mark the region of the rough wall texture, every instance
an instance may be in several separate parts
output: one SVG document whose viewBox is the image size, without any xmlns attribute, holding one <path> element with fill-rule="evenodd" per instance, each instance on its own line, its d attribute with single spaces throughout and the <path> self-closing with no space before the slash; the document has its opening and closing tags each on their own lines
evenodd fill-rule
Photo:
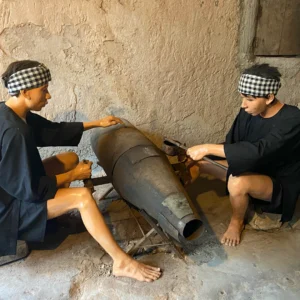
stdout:
<svg viewBox="0 0 300 300">
<path fill-rule="evenodd" d="M 252 0 L 247 7 L 243 1 L 235 0 L 226 1 L 196 0 L 67 0 L 63 1 L 29 0 L 0 0 L 0 72 L 4 71 L 7 65 L 14 60 L 33 59 L 43 62 L 51 69 L 53 80 L 50 87 L 52 98 L 49 105 L 40 113 L 53 120 L 82 121 L 100 118 L 108 114 L 113 114 L 128 119 L 155 142 L 159 144 L 163 136 L 173 137 L 190 145 L 203 142 L 221 142 L 239 106 L 239 97 L 236 91 L 236 85 L 240 70 L 254 62 L 269 62 L 280 68 L 283 74 L 283 87 L 278 95 L 284 102 L 299 105 L 300 58 L 251 58 L 251 45 L 253 37 L 258 0 Z M 96 160 L 89 147 L 89 132 L 85 134 L 78 151 L 81 157 Z M 51 155 L 58 150 L 52 148 L 40 150 L 43 156 Z M 1 86 L 0 95 L 3 100 L 8 96 Z"/>
<path fill-rule="evenodd" d="M 257 20 L 260 14 L 259 0 L 245 1 L 241 0 L 240 16 L 239 43 L 239 68 L 241 70 L 255 63 L 268 63 L 273 66 L 278 67 L 282 75 L 282 88 L 279 90 L 278 97 L 282 102 L 298 106 L 300 109 L 300 88 L 299 84 L 300 76 L 300 57 L 283 57 L 264 57 L 254 56 L 252 47 L 256 32 L 256 26 Z"/>
<path fill-rule="evenodd" d="M 236 81 L 238 77 L 238 47 L 239 1 L 177 0 L 66 0 L 62 1 L 30 0 L 1 0 L 0 17 L 1 26 L 0 45 L 0 73 L 4 70 L 9 63 L 15 60 L 32 59 L 43 62 L 51 69 L 53 80 L 50 86 L 52 98 L 41 114 L 53 120 L 79 121 L 100 118 L 108 114 L 113 114 L 128 119 L 154 141 L 158 144 L 163 136 L 173 137 L 186 142 L 190 145 L 201 142 L 221 141 L 237 109 L 238 97 L 236 93 Z M 89 143 L 89 134 L 86 133 L 78 151 L 83 156 L 91 158 Z M 6 92 L 1 88 L 1 98 L 6 99 Z M 41 153 L 49 155 L 55 152 L 51 149 Z"/>
</svg>

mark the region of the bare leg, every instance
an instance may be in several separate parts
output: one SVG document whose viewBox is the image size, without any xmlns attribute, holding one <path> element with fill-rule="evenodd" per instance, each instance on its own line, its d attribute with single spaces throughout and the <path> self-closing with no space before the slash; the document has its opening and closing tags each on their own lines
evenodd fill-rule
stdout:
<svg viewBox="0 0 300 300">
<path fill-rule="evenodd" d="M 273 191 L 273 183 L 270 177 L 257 174 L 247 174 L 236 177 L 232 176 L 229 177 L 228 188 L 230 195 L 230 200 L 233 212 L 231 220 L 227 230 L 224 234 L 221 240 L 221 243 L 229 246 L 235 246 L 239 244 L 241 239 L 241 234 L 244 228 L 244 220 L 249 201 L 249 195 L 254 198 L 269 201 L 271 200 Z M 225 182 L 226 182 L 226 171 L 206 161 L 200 161 L 196 162 L 191 162 L 189 166 L 192 182 L 201 174 L 208 174 Z M 219 161 L 218 162 L 226 166 L 228 166 L 227 160 Z"/>
<path fill-rule="evenodd" d="M 69 171 L 73 169 L 78 165 L 79 159 L 77 155 L 73 152 L 64 152 L 51 157 L 47 158 L 43 160 L 43 164 L 47 175 L 52 176 L 64 173 Z M 71 184 L 67 183 L 59 187 L 64 187 L 66 188 L 70 186 L 70 185 Z"/>
<path fill-rule="evenodd" d="M 267 201 L 270 201 L 272 196 L 273 190 L 273 183 L 270 177 L 262 175 L 254 174 L 249 174 L 236 177 L 232 176 L 229 177 L 228 185 L 228 189 L 230 194 L 230 198 L 232 209 L 232 215 L 230 223 L 227 230 L 221 239 L 221 243 L 230 246 L 235 246 L 239 244 L 241 239 L 241 234 L 244 228 L 244 219 L 248 205 L 249 199 L 249 195 L 255 198 Z"/>
<path fill-rule="evenodd" d="M 104 249 L 112 258 L 114 262 L 113 267 L 113 274 L 116 276 L 121 276 L 130 277 L 142 281 L 150 282 L 159 278 L 161 274 L 161 272 L 159 268 L 152 267 L 138 262 L 126 254 L 117 244 L 104 221 L 103 217 L 98 208 L 89 190 L 85 188 L 67 188 L 65 189 L 59 189 L 54 199 L 53 199 L 47 201 L 48 219 L 57 217 L 75 208 L 79 210 L 84 224 L 88 231 L 93 237 Z"/>
</svg>

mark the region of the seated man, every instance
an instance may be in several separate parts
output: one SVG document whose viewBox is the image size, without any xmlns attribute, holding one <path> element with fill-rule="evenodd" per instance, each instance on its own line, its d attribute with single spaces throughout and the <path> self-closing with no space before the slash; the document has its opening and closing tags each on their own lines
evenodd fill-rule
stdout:
<svg viewBox="0 0 300 300">
<path fill-rule="evenodd" d="M 118 276 L 123 276 L 149 282 L 158 279 L 161 274 L 160 269 L 143 264 L 131 258 L 117 244 L 104 221 L 103 217 L 89 189 L 84 187 L 68 187 L 72 181 L 89 178 L 91 174 L 91 162 L 79 162 L 77 154 L 71 152 L 59 154 L 42 161 L 37 147 L 56 146 L 78 146 L 84 131 L 97 127 L 106 127 L 121 123 L 121 119 L 111 116 L 91 122 L 66 122 L 58 123 L 52 122 L 33 112 L 41 111 L 51 98 L 48 88 L 48 84 L 51 80 L 50 70 L 42 64 L 36 61 L 26 60 L 13 62 L 2 76 L 3 82 L 10 95 L 9 100 L 0 103 L 0 247 L 0 256 L 16 254 L 17 239 L 32 242 L 43 241 L 47 220 L 55 218 L 75 209 L 79 211 L 86 229 L 91 235 L 113 259 L 113 275 Z"/>
<path fill-rule="evenodd" d="M 225 144 L 204 144 L 195 146 L 188 149 L 187 153 L 193 160 L 198 161 L 190 170 L 194 178 L 201 173 L 210 174 L 226 182 L 230 197 L 233 212 L 229 226 L 221 240 L 224 245 L 235 246 L 239 244 L 244 226 L 244 219 L 249 200 L 263 203 L 262 210 L 266 212 L 282 213 L 281 222 L 289 221 L 292 217 L 300 190 L 300 112 L 297 107 L 284 104 L 277 99 L 276 95 L 281 85 L 280 80 L 281 75 L 276 68 L 265 64 L 252 66 L 244 71 L 239 81 L 238 90 L 242 98 L 241 108 L 227 136 Z M 229 167 L 227 173 L 222 169 L 201 159 L 207 155 L 214 155 L 223 158 L 219 162 Z"/>
</svg>

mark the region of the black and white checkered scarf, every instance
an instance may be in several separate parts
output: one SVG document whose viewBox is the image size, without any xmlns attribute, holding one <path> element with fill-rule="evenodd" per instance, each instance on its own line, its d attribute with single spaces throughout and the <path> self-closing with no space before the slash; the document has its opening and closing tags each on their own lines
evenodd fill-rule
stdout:
<svg viewBox="0 0 300 300">
<path fill-rule="evenodd" d="M 264 97 L 267 95 L 272 94 L 276 95 L 281 85 L 280 81 L 274 79 L 270 79 L 254 75 L 246 74 L 242 74 L 239 81 L 238 90 L 241 94 L 246 95 L 257 97 Z"/>
<path fill-rule="evenodd" d="M 50 71 L 45 65 L 42 64 L 38 65 L 38 66 L 21 70 L 14 73 L 9 77 L 7 84 L 8 91 L 11 96 L 18 94 L 20 90 L 31 89 L 35 88 L 40 87 L 47 84 L 51 80 L 51 76 Z"/>
</svg>

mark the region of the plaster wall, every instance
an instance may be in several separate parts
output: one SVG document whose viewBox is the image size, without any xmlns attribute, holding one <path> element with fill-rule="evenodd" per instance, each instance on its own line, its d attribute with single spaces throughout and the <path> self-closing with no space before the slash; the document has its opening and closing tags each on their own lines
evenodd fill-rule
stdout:
<svg viewBox="0 0 300 300">
<path fill-rule="evenodd" d="M 300 78 L 300 56 L 279 57 L 275 57 L 253 56 L 253 49 L 252 49 L 256 31 L 256 24 L 259 14 L 259 0 L 240 0 L 241 5 L 240 12 L 241 17 L 239 33 L 239 68 L 241 70 L 255 63 L 267 63 L 278 68 L 282 75 L 281 80 L 282 86 L 277 95 L 282 102 L 300 107 L 300 88 L 299 84 Z"/>
<path fill-rule="evenodd" d="M 251 47 L 254 35 L 258 0 L 221 0 L 217 1 L 207 0 L 79 0 L 52 1 L 40 0 L 0 0 L 0 72 L 2 73 L 10 62 L 17 60 L 30 59 L 41 61 L 51 69 L 53 79 L 50 85 L 52 98 L 40 114 L 55 121 L 83 121 L 97 119 L 109 114 L 113 114 L 127 119 L 159 145 L 163 136 L 175 138 L 190 145 L 205 142 L 221 142 L 239 108 L 240 100 L 236 90 L 237 81 L 241 70 L 254 62 L 268 62 L 279 67 L 283 74 L 283 86 L 278 96 L 286 103 L 299 105 L 300 58 L 256 58 L 251 55 Z M 95 160 L 89 144 L 89 131 L 84 136 L 77 152 L 83 158 Z M 64 149 L 45 148 L 41 150 L 42 156 L 48 156 Z M 7 96 L 6 91 L 0 87 L 0 98 L 5 100 Z"/>
<path fill-rule="evenodd" d="M 51 99 L 41 114 L 53 120 L 81 121 L 101 118 L 108 114 L 113 114 L 127 119 L 158 144 L 165 135 L 191 144 L 203 142 L 218 142 L 223 140 L 224 134 L 228 128 L 237 109 L 238 97 L 236 90 L 236 81 L 239 75 L 238 64 L 238 47 L 239 1 L 183 0 L 51 0 L 0 0 L 0 72 L 4 71 L 9 63 L 16 60 L 29 59 L 41 61 L 51 69 L 53 79 L 50 85 Z M 80 155 L 86 158 L 93 158 L 89 144 L 89 133 L 85 133 L 79 148 Z M 41 151 L 44 156 L 54 154 L 54 148 Z M 0 92 L 1 99 L 5 100 L 7 96 L 2 86 Z"/>
</svg>

